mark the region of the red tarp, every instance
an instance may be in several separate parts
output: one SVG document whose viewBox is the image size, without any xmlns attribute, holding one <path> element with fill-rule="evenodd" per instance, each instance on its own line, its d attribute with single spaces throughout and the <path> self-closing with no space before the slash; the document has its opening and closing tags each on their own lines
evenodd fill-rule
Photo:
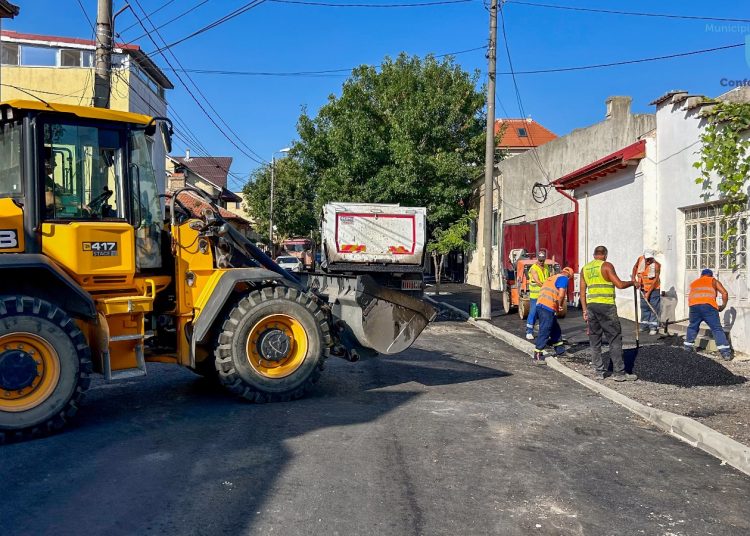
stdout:
<svg viewBox="0 0 750 536">
<path fill-rule="evenodd" d="M 577 229 L 575 223 L 578 215 L 574 212 L 564 214 L 543 219 L 533 222 L 518 224 L 508 224 L 504 225 L 503 247 L 503 259 L 505 268 L 511 268 L 508 259 L 509 252 L 513 249 L 526 249 L 530 254 L 536 252 L 538 235 L 538 249 L 547 249 L 548 259 L 554 258 L 562 267 L 569 266 L 578 273 Z"/>
</svg>

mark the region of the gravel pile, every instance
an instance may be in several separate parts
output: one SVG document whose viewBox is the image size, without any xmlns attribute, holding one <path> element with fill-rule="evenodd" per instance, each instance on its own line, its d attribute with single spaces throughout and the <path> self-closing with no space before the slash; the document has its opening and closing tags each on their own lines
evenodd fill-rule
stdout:
<svg viewBox="0 0 750 536">
<path fill-rule="evenodd" d="M 718 361 L 694 352 L 688 352 L 681 348 L 672 346 L 652 345 L 634 349 L 624 349 L 624 355 L 626 370 L 631 371 L 638 375 L 639 379 L 644 381 L 681 387 L 712 386 L 725 386 L 741 384 L 747 382 L 747 377 L 735 375 Z M 592 357 L 589 350 L 576 353 L 571 359 L 589 362 Z M 608 352 L 604 352 L 604 358 L 608 359 Z"/>
</svg>

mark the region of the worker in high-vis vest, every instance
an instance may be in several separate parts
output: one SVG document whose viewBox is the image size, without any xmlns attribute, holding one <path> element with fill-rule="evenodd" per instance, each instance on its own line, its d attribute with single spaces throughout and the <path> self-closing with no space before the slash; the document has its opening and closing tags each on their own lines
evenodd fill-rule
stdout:
<svg viewBox="0 0 750 536">
<path fill-rule="evenodd" d="M 636 282 L 640 290 L 640 329 L 644 332 L 648 331 L 650 335 L 656 335 L 658 332 L 660 307 L 661 303 L 660 277 L 661 267 L 660 263 L 655 260 L 653 250 L 646 249 L 636 262 L 632 271 L 632 280 Z"/>
<path fill-rule="evenodd" d="M 545 250 L 540 250 L 537 254 L 535 263 L 531 265 L 528 271 L 529 281 L 529 305 L 530 307 L 526 325 L 526 339 L 533 340 L 534 337 L 533 332 L 536 319 L 536 307 L 537 301 L 541 288 L 544 283 L 551 275 L 551 266 L 545 263 L 547 254 Z"/>
<path fill-rule="evenodd" d="M 701 324 L 705 321 L 711 330 L 718 349 L 724 360 L 732 360 L 731 348 L 719 317 L 719 313 L 725 309 L 728 301 L 728 293 L 724 286 L 714 277 L 711 269 L 703 269 L 700 277 L 691 283 L 688 300 L 689 310 L 689 322 L 684 343 L 686 349 L 692 350 Z M 721 294 L 722 302 L 720 306 L 717 302 L 717 294 Z"/>
<path fill-rule="evenodd" d="M 557 313 L 567 298 L 567 291 L 570 279 L 574 273 L 571 268 L 567 267 L 559 274 L 550 276 L 541 287 L 536 306 L 539 323 L 539 330 L 536 340 L 533 361 L 537 364 L 546 364 L 544 350 L 548 343 L 552 345 L 556 355 L 562 355 L 565 350 L 563 345 L 561 328 L 557 319 Z"/>
<path fill-rule="evenodd" d="M 592 355 L 592 365 L 599 379 L 605 379 L 610 363 L 605 363 L 601 351 L 603 334 L 609 339 L 610 357 L 613 368 L 612 378 L 616 381 L 637 380 L 637 375 L 626 373 L 622 350 L 622 330 L 617 311 L 615 299 L 615 288 L 622 289 L 634 286 L 634 281 L 620 281 L 613 265 L 607 261 L 608 251 L 605 246 L 597 246 L 594 251 L 594 259 L 583 267 L 580 274 L 580 297 L 584 320 L 588 322 L 590 344 Z"/>
</svg>

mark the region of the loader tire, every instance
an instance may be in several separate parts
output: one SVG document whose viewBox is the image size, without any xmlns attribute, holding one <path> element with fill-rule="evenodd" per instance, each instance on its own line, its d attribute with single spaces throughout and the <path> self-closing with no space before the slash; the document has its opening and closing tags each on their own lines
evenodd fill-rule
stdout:
<svg viewBox="0 0 750 536">
<path fill-rule="evenodd" d="M 319 379 L 331 343 L 330 328 L 326 315 L 309 295 L 283 286 L 256 290 L 240 300 L 229 312 L 224 320 L 215 353 L 215 359 L 220 381 L 230 392 L 256 403 L 282 401 L 299 398 L 306 394 Z"/>
<path fill-rule="evenodd" d="M 84 394 L 89 387 L 92 368 L 91 355 L 86 339 L 74 320 L 64 311 L 47 301 L 26 296 L 0 296 L 0 442 L 43 436 L 61 429 L 77 411 Z"/>
</svg>

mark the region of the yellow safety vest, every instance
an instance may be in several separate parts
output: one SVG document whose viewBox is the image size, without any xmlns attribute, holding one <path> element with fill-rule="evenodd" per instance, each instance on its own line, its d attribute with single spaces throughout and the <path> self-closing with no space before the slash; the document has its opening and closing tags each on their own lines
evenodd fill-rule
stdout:
<svg viewBox="0 0 750 536">
<path fill-rule="evenodd" d="M 544 266 L 540 266 L 538 263 L 534 263 L 529 270 L 529 285 L 530 299 L 538 299 L 542 285 L 543 285 L 546 279 L 550 277 L 550 265 L 545 264 Z M 532 271 L 536 272 L 541 284 L 537 285 L 530 276 Z"/>
<path fill-rule="evenodd" d="M 606 280 L 602 274 L 601 267 L 605 261 L 594 259 L 583 267 L 583 274 L 586 285 L 586 299 L 587 303 L 593 303 L 615 305 L 615 287 L 613 283 Z"/>
</svg>

